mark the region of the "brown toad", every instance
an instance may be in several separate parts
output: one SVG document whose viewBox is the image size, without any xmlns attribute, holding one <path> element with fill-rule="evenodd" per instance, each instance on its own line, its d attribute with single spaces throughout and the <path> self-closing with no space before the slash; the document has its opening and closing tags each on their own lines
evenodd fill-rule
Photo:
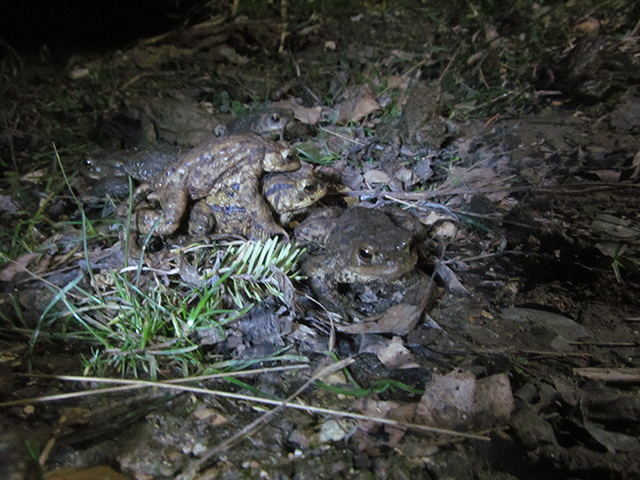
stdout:
<svg viewBox="0 0 640 480">
<path fill-rule="evenodd" d="M 194 104 L 170 98 L 153 98 L 129 107 L 128 115 L 118 115 L 111 121 L 111 127 L 121 136 L 125 136 L 125 143 L 136 146 L 153 144 L 158 141 L 189 147 L 195 146 L 208 140 L 213 136 L 219 136 L 251 133 L 276 139 L 282 138 L 286 125 L 294 119 L 291 110 L 271 107 L 231 119 L 215 116 Z"/>
<path fill-rule="evenodd" d="M 405 105 L 399 125 L 400 135 L 404 143 L 418 147 L 428 147 L 438 149 L 442 148 L 453 139 L 456 132 L 456 126 L 451 122 L 440 115 L 443 108 L 442 91 L 440 85 L 429 85 L 420 81 L 414 88 Z"/>
<path fill-rule="evenodd" d="M 370 320 L 401 303 L 422 304 L 423 299 L 418 297 L 418 292 L 424 292 L 423 277 L 415 270 L 418 257 L 414 245 L 414 239 L 423 238 L 426 232 L 416 218 L 406 212 L 391 208 L 378 209 L 359 207 L 352 207 L 339 217 L 339 209 L 320 210 L 296 227 L 295 233 L 298 240 L 323 248 L 323 252 L 311 256 L 303 263 L 302 272 L 309 277 L 309 284 L 321 304 L 328 310 L 352 318 L 357 321 Z"/>
<path fill-rule="evenodd" d="M 270 235 L 247 211 L 243 201 L 238 194 L 238 188 L 234 178 L 230 177 L 216 187 L 207 198 L 196 203 L 192 209 L 189 222 L 189 234 L 194 235 L 202 235 L 214 230 L 218 233 L 235 234 L 244 236 L 253 240 L 266 240 Z M 263 176 L 261 184 L 262 195 L 275 213 L 279 214 L 280 222 L 283 226 L 287 224 L 293 216 L 307 209 L 325 195 L 327 190 L 326 186 L 313 175 L 313 168 L 309 164 L 303 163 L 300 169 L 294 171 L 281 173 L 268 173 Z"/>
<path fill-rule="evenodd" d="M 145 209 L 136 212 L 136 223 L 139 234 L 147 234 L 153 232 L 154 235 L 169 234 L 176 231 L 189 202 L 205 199 L 222 186 L 229 186 L 236 192 L 238 204 L 244 208 L 255 224 L 269 234 L 285 234 L 284 230 L 273 220 L 271 213 L 259 190 L 259 181 L 263 172 L 282 172 L 295 170 L 300 167 L 300 162 L 289 147 L 267 139 L 252 135 L 236 135 L 227 137 L 213 139 L 185 153 L 179 155 L 178 159 L 153 181 L 152 186 L 156 193 L 161 207 L 160 211 Z"/>
</svg>

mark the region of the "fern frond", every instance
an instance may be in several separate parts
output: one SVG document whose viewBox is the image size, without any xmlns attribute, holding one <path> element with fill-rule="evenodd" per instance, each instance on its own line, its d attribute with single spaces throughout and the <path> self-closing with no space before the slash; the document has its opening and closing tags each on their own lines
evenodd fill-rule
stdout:
<svg viewBox="0 0 640 480">
<path fill-rule="evenodd" d="M 296 280 L 300 278 L 297 267 L 297 263 L 303 253 L 304 249 L 290 243 L 280 242 L 275 238 L 271 238 L 264 243 L 252 241 L 245 242 L 229 248 L 228 254 L 223 261 L 220 269 L 221 273 L 229 274 L 228 281 L 222 284 L 229 296 L 237 306 L 242 307 L 248 302 L 263 300 L 266 295 L 273 295 L 282 299 L 284 294 L 278 288 L 278 282 L 273 267 L 279 270 L 292 280 Z"/>
</svg>

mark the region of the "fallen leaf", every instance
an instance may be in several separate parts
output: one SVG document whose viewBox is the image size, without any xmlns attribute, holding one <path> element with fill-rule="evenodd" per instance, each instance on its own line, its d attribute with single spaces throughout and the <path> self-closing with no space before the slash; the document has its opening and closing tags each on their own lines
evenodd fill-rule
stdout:
<svg viewBox="0 0 640 480">
<path fill-rule="evenodd" d="M 319 436 L 320 443 L 326 443 L 332 441 L 340 441 L 349 435 L 355 427 L 355 421 L 344 419 L 338 421 L 332 418 L 321 425 Z"/>
<path fill-rule="evenodd" d="M 11 281 L 17 273 L 24 272 L 28 271 L 27 267 L 32 261 L 40 255 L 39 253 L 30 253 L 26 254 L 23 254 L 0 270 L 0 281 Z"/>
<path fill-rule="evenodd" d="M 404 346 L 401 338 L 396 336 L 395 335 L 389 345 L 378 351 L 377 356 L 383 365 L 391 369 L 397 369 L 418 368 L 419 366 L 411 352 Z"/>
<path fill-rule="evenodd" d="M 416 409 L 418 404 L 416 403 L 410 403 L 408 404 L 402 405 L 390 411 L 388 415 L 389 419 L 405 423 L 413 423 L 414 421 Z M 403 427 L 397 427 L 389 425 L 385 425 L 385 431 L 389 436 L 389 443 L 392 447 L 398 445 L 407 429 Z"/>
<path fill-rule="evenodd" d="M 591 337 L 591 334 L 587 328 L 580 324 L 564 316 L 550 312 L 534 309 L 510 307 L 502 310 L 502 318 L 520 322 L 531 322 L 539 325 L 553 332 L 566 343 L 575 342 L 581 339 Z M 562 344 L 556 344 L 552 340 L 551 347 L 562 351 L 566 348 L 559 348 Z"/>
<path fill-rule="evenodd" d="M 453 270 L 443 263 L 439 263 L 437 268 L 437 272 L 439 277 L 444 281 L 448 290 L 464 294 L 470 294 L 469 290 L 464 287 Z"/>
<path fill-rule="evenodd" d="M 90 70 L 87 68 L 75 68 L 69 72 L 69 77 L 74 80 L 86 77 L 86 76 L 90 75 Z"/>
<path fill-rule="evenodd" d="M 605 430 L 602 426 L 596 424 L 585 420 L 584 425 L 586 429 L 595 440 L 604 446 L 608 451 L 613 453 L 618 452 L 636 452 L 640 451 L 640 442 L 638 438 L 622 434 L 622 433 Z"/>
<path fill-rule="evenodd" d="M 322 117 L 322 107 L 318 106 L 314 107 L 305 107 L 296 102 L 295 99 L 290 99 L 273 103 L 273 107 L 292 110 L 294 114 L 295 119 L 303 123 L 314 125 L 320 121 Z"/>
<path fill-rule="evenodd" d="M 0 211 L 10 213 L 18 213 L 20 210 L 20 206 L 14 200 L 11 196 L 7 195 L 0 195 Z"/>
<path fill-rule="evenodd" d="M 342 124 L 355 123 L 359 122 L 368 115 L 373 112 L 380 109 L 380 106 L 373 95 L 369 86 L 365 85 L 349 90 L 345 96 L 345 100 L 339 103 L 336 107 L 339 112 L 337 123 Z"/>
<path fill-rule="evenodd" d="M 364 173 L 364 179 L 367 183 L 372 184 L 385 184 L 389 183 L 390 179 L 389 175 L 382 171 L 373 169 L 368 171 Z"/>
<path fill-rule="evenodd" d="M 399 87 L 404 84 L 407 84 L 405 77 L 401 76 L 392 75 L 387 78 L 387 88 L 394 88 Z"/>
<path fill-rule="evenodd" d="M 637 179 L 640 173 L 640 149 L 635 155 L 633 159 L 632 164 L 631 166 L 633 170 L 630 176 L 631 180 Z"/>
<path fill-rule="evenodd" d="M 600 23 L 597 19 L 592 17 L 588 17 L 587 19 L 578 24 L 574 27 L 574 31 L 578 33 L 597 35 L 600 29 Z"/>
<path fill-rule="evenodd" d="M 470 371 L 463 372 L 455 371 L 445 375 L 434 375 L 432 382 L 426 388 L 423 396 L 416 410 L 416 418 L 426 425 L 458 430 L 485 429 L 507 420 L 514 408 L 514 401 L 507 373 L 498 374 L 478 380 Z"/>
<path fill-rule="evenodd" d="M 600 181 L 614 183 L 619 182 L 621 176 L 620 172 L 613 170 L 606 169 L 602 170 L 593 170 L 588 172 L 597 176 Z"/>
</svg>

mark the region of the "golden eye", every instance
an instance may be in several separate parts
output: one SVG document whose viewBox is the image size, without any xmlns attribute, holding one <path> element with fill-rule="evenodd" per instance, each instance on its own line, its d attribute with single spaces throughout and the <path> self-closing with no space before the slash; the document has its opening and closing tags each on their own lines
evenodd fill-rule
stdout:
<svg viewBox="0 0 640 480">
<path fill-rule="evenodd" d="M 374 256 L 374 252 L 372 248 L 370 247 L 360 247 L 358 251 L 358 255 L 360 260 L 364 263 L 370 264 Z"/>
<path fill-rule="evenodd" d="M 280 119 L 281 120 L 278 114 L 277 113 L 273 113 L 271 117 L 271 121 L 276 124 L 280 123 Z"/>
<path fill-rule="evenodd" d="M 316 190 L 316 186 L 313 184 L 309 184 L 304 187 L 304 191 L 308 193 L 314 193 Z"/>
</svg>

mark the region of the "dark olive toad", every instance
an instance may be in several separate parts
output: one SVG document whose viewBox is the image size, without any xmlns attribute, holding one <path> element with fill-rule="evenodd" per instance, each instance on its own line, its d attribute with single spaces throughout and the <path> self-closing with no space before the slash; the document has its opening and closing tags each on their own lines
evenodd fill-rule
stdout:
<svg viewBox="0 0 640 480">
<path fill-rule="evenodd" d="M 424 227 L 412 216 L 401 210 L 352 207 L 341 215 L 338 209 L 320 210 L 296 227 L 295 232 L 297 240 L 313 244 L 321 249 L 319 253 L 311 256 L 303 263 L 302 270 L 308 278 L 312 290 L 325 309 L 343 316 L 361 320 L 378 314 L 394 305 L 406 300 L 406 293 L 422 281 L 416 270 L 417 256 L 414 241 L 425 236 Z"/>
</svg>

